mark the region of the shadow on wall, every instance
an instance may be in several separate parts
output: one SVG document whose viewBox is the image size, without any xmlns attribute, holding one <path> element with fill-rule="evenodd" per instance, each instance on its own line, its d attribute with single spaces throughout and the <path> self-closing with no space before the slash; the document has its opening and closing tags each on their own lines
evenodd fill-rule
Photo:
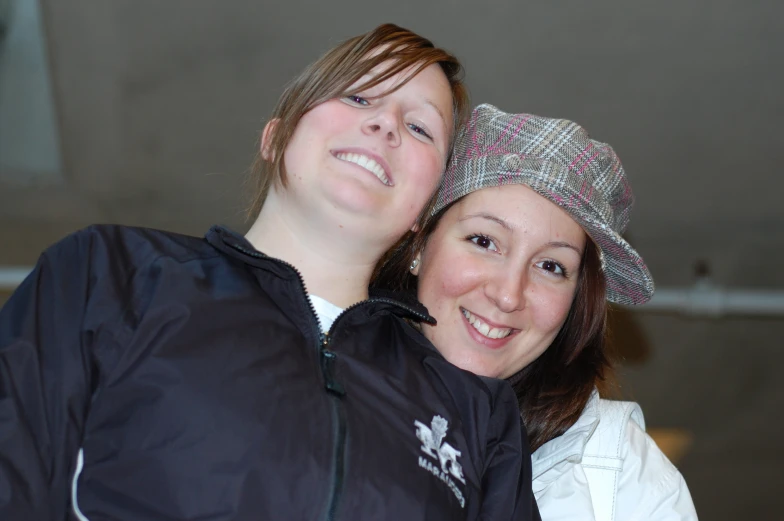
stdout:
<svg viewBox="0 0 784 521">
<path fill-rule="evenodd" d="M 650 358 L 652 348 L 635 316 L 635 312 L 611 305 L 608 314 L 608 346 L 611 354 L 619 364 L 628 365 L 642 365 Z"/>
<path fill-rule="evenodd" d="M 624 390 L 621 377 L 624 367 L 633 366 L 642 367 L 652 356 L 652 347 L 636 317 L 634 311 L 630 311 L 620 306 L 610 305 L 608 309 L 606 344 L 607 352 L 614 368 L 606 374 L 604 380 L 597 383 L 597 387 L 602 397 L 607 399 L 636 401 L 634 397 L 630 396 Z"/>
<path fill-rule="evenodd" d="M 619 307 L 611 306 L 608 315 L 608 346 L 610 354 L 616 362 L 618 371 L 624 366 L 643 366 L 652 357 L 652 348 L 643 331 L 635 312 Z M 694 436 L 689 430 L 681 428 L 665 428 L 648 425 L 646 430 L 666 456 L 676 465 L 689 450 L 693 444 Z M 622 400 L 630 400 L 621 390 L 618 380 L 618 376 L 615 372 L 599 387 L 603 397 Z"/>
</svg>

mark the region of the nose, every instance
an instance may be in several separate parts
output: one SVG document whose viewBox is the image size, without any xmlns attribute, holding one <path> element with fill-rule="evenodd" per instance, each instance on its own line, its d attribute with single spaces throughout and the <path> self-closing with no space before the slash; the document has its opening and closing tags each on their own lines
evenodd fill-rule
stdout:
<svg viewBox="0 0 784 521">
<path fill-rule="evenodd" d="M 527 271 L 523 268 L 516 268 L 510 269 L 499 269 L 497 273 L 485 284 L 485 294 L 502 312 L 509 313 L 523 309 L 525 306 L 525 293 L 528 283 L 528 276 Z"/>
<path fill-rule="evenodd" d="M 387 105 L 377 110 L 367 118 L 363 124 L 363 131 L 369 135 L 379 135 L 386 141 L 389 146 L 398 147 L 401 142 L 401 134 L 400 132 L 401 118 L 397 109 L 391 105 Z"/>
</svg>

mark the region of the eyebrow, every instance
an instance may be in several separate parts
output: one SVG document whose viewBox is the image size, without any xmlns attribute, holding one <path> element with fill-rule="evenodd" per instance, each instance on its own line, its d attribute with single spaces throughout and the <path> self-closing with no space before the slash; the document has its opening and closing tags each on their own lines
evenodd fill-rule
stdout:
<svg viewBox="0 0 784 521">
<path fill-rule="evenodd" d="M 474 218 L 480 218 L 489 220 L 498 224 L 508 231 L 513 231 L 513 227 L 506 221 L 498 217 L 488 213 L 482 212 L 472 214 L 461 217 L 457 222 L 460 222 Z M 574 245 L 565 241 L 551 241 L 545 244 L 546 247 L 559 248 L 566 248 L 571 249 L 581 256 L 582 256 L 582 251 Z"/>
<path fill-rule="evenodd" d="M 502 219 L 498 217 L 488 213 L 482 212 L 478 212 L 480 213 L 471 214 L 461 217 L 457 222 L 462 222 L 474 218 L 481 218 L 489 220 L 494 222 L 500 225 L 507 230 L 512 231 L 512 227 L 509 223 Z"/>
<path fill-rule="evenodd" d="M 566 248 L 571 249 L 577 253 L 578 255 L 582 256 L 582 253 L 577 247 L 570 243 L 562 241 L 551 241 L 545 245 L 549 247 L 562 248 Z"/>
</svg>

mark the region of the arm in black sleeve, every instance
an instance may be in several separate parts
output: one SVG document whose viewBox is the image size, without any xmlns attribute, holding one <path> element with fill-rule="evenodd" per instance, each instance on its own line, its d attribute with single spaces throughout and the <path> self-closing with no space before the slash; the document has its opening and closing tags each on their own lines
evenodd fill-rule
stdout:
<svg viewBox="0 0 784 521">
<path fill-rule="evenodd" d="M 0 311 L 0 520 L 64 520 L 70 507 L 70 487 L 91 394 L 93 370 L 89 349 L 90 336 L 83 328 L 90 283 L 88 235 L 82 234 L 68 237 L 42 254 L 35 268 Z"/>
<path fill-rule="evenodd" d="M 519 414 L 518 403 L 513 391 L 506 383 L 496 382 L 503 387 L 497 399 L 489 431 L 491 437 L 482 486 L 483 496 L 479 520 L 500 520 L 541 521 L 539 513 L 532 490 L 532 471 L 531 454 L 525 431 Z"/>
</svg>

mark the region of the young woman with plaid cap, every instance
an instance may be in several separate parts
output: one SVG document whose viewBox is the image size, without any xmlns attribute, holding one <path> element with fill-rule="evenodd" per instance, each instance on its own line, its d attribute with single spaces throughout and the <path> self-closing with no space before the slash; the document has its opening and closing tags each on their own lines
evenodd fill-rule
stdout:
<svg viewBox="0 0 784 521">
<path fill-rule="evenodd" d="M 368 298 L 367 285 L 379 256 L 417 222 L 441 178 L 465 101 L 457 59 L 420 36 L 392 25 L 385 25 L 337 46 L 301 74 L 285 91 L 262 137 L 256 220 L 246 237 L 216 226 L 203 238 L 122 226 L 96 226 L 74 234 L 44 252 L 36 268 L 0 312 L 0 520 L 123 519 L 170 520 L 349 519 L 431 520 L 436 519 L 538 519 L 530 487 L 530 453 L 521 435 L 514 394 L 507 384 L 470 375 L 449 363 L 403 319 L 433 321 L 421 306 L 385 296 Z"/>
<path fill-rule="evenodd" d="M 619 159 L 609 145 L 593 140 L 576 123 L 526 114 L 507 114 L 488 104 L 475 109 L 463 135 L 459 136 L 431 218 L 420 232 L 401 242 L 382 263 L 374 284 L 416 292 L 438 324 L 422 324 L 423 333 L 451 363 L 474 373 L 507 380 L 515 389 L 533 453 L 533 487 L 543 520 L 696 520 L 696 513 L 684 479 L 646 433 L 638 404 L 600 399 L 596 387 L 612 367 L 604 346 L 608 302 L 639 305 L 650 299 L 655 285 L 638 253 L 622 237 L 634 199 Z"/>
</svg>

